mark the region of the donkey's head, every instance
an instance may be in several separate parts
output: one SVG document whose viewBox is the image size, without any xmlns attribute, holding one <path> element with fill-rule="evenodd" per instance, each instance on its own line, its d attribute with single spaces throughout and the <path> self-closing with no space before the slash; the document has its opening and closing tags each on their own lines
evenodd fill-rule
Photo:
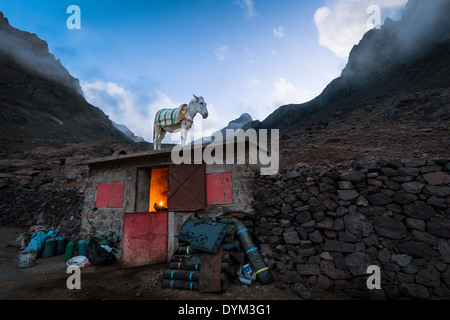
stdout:
<svg viewBox="0 0 450 320">
<path fill-rule="evenodd" d="M 203 97 L 198 97 L 194 95 L 194 99 L 195 98 L 192 102 L 194 105 L 194 110 L 202 115 L 203 119 L 205 119 L 207 118 L 209 114 L 208 115 L 207 103 L 205 102 Z"/>
</svg>

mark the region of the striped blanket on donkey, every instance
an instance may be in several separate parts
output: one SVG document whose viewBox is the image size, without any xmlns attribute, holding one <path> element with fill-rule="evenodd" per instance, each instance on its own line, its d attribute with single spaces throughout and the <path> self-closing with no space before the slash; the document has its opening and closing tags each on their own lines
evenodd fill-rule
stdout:
<svg viewBox="0 0 450 320">
<path fill-rule="evenodd" d="M 184 118 L 188 109 L 186 104 L 182 104 L 179 108 L 173 109 L 163 109 L 159 111 L 158 112 L 155 117 L 155 121 L 158 125 L 163 127 L 166 126 L 174 125 L 180 123 Z"/>
</svg>

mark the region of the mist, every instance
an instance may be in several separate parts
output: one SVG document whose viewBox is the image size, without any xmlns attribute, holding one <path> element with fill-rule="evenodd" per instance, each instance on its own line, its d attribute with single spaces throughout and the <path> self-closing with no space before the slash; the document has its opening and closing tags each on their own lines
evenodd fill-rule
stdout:
<svg viewBox="0 0 450 320">
<path fill-rule="evenodd" d="M 5 56 L 11 59 L 29 71 L 44 77 L 47 79 L 56 81 L 73 90 L 83 95 L 78 79 L 74 78 L 68 71 L 54 55 L 49 52 L 48 45 L 45 41 L 39 39 L 37 35 L 22 31 L 10 26 L 7 18 L 0 11 L 0 53 Z"/>
<path fill-rule="evenodd" d="M 450 32 L 450 21 L 448 18 L 450 14 L 450 1 L 446 0 L 434 0 L 430 1 L 416 0 L 409 0 L 405 8 L 402 19 L 394 22 L 392 19 L 388 18 L 380 30 L 374 29 L 366 33 L 360 43 L 354 47 L 350 54 L 349 62 L 341 75 L 351 77 L 365 77 L 374 73 L 401 63 L 407 63 L 413 61 L 422 57 L 443 39 L 444 36 Z"/>
</svg>

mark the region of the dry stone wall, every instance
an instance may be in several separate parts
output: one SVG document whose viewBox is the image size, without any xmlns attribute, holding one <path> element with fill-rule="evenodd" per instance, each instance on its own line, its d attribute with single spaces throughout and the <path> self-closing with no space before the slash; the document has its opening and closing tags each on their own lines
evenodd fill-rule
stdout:
<svg viewBox="0 0 450 320">
<path fill-rule="evenodd" d="M 279 280 L 289 284 L 301 283 L 308 287 L 341 293 L 352 298 L 371 299 L 397 299 L 406 298 L 428 299 L 435 298 L 450 299 L 450 163 L 448 159 L 412 159 L 408 160 L 385 160 L 332 165 L 326 162 L 321 166 L 310 166 L 302 163 L 269 177 L 259 176 L 255 183 L 255 199 L 254 206 L 257 219 L 257 237 L 264 260 Z M 377 265 L 381 271 L 381 290 L 369 290 L 367 286 L 367 267 Z"/>
</svg>

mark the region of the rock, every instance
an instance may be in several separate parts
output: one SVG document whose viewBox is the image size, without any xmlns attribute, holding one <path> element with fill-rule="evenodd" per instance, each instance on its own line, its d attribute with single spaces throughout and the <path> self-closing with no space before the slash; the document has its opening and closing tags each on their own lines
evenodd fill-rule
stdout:
<svg viewBox="0 0 450 320">
<path fill-rule="evenodd" d="M 353 184 L 349 181 L 338 181 L 338 185 L 339 189 L 344 190 L 349 190 L 354 189 Z"/>
<path fill-rule="evenodd" d="M 427 204 L 428 204 L 435 207 L 440 208 L 447 208 L 445 199 L 434 196 L 432 196 L 427 200 Z"/>
<path fill-rule="evenodd" d="M 359 197 L 359 193 L 355 190 L 337 190 L 339 199 L 343 200 L 344 201 L 352 201 L 358 198 Z"/>
<path fill-rule="evenodd" d="M 425 231 L 426 227 L 426 223 L 422 220 L 410 218 L 406 218 L 405 221 L 406 226 L 411 229 L 416 229 L 421 231 Z"/>
<path fill-rule="evenodd" d="M 397 183 L 393 181 L 388 180 L 383 182 L 384 184 L 389 190 L 396 191 L 400 190 L 401 186 Z"/>
<path fill-rule="evenodd" d="M 355 245 L 350 243 L 346 243 L 341 241 L 333 240 L 325 240 L 325 244 L 324 249 L 326 251 L 334 251 L 347 253 L 351 253 L 355 251 Z"/>
<path fill-rule="evenodd" d="M 399 168 L 398 171 L 401 176 L 410 176 L 417 177 L 419 174 L 419 170 L 418 168 L 402 167 L 404 168 Z"/>
<path fill-rule="evenodd" d="M 435 172 L 424 174 L 423 177 L 426 181 L 429 184 L 433 186 L 437 186 L 441 185 L 448 184 L 450 183 L 450 176 L 448 173 L 437 171 L 439 172 Z"/>
<path fill-rule="evenodd" d="M 450 262 L 450 246 L 449 242 L 441 239 L 438 244 L 438 249 L 443 262 L 447 263 L 448 265 Z M 450 268 L 446 268 L 450 270 Z"/>
<path fill-rule="evenodd" d="M 324 253 L 320 254 L 320 258 L 321 258 L 328 261 L 332 261 L 333 259 L 329 252 L 325 252 L 327 251 L 323 252 Z"/>
<path fill-rule="evenodd" d="M 428 299 L 430 296 L 430 294 L 426 287 L 416 284 L 400 284 L 400 290 L 399 288 L 400 293 L 412 298 L 424 300 Z"/>
<path fill-rule="evenodd" d="M 328 210 L 332 212 L 333 212 L 338 208 L 338 204 L 332 200 L 331 199 L 327 199 L 323 201 L 322 202 L 322 203 L 325 207 Z"/>
<path fill-rule="evenodd" d="M 376 216 L 373 220 L 373 224 L 376 230 L 379 235 L 393 239 L 399 240 L 405 237 L 409 234 L 408 233 L 405 227 L 402 222 L 385 216 Z"/>
<path fill-rule="evenodd" d="M 410 234 L 412 239 L 415 240 L 427 243 L 433 246 L 436 246 L 438 243 L 438 238 L 426 232 L 421 231 L 417 230 L 411 230 Z"/>
<path fill-rule="evenodd" d="M 281 210 L 282 213 L 287 215 L 288 214 L 292 213 L 293 211 L 293 209 L 291 205 L 284 203 L 283 204 Z"/>
<path fill-rule="evenodd" d="M 379 249 L 377 257 L 379 261 L 383 263 L 387 263 L 390 259 L 391 258 L 391 254 L 389 250 L 385 248 L 384 248 L 380 250 Z"/>
<path fill-rule="evenodd" d="M 410 193 L 416 194 L 420 193 L 425 186 L 424 184 L 416 181 L 412 181 L 414 182 L 406 182 L 401 185 L 401 187 L 405 192 Z"/>
<path fill-rule="evenodd" d="M 424 188 L 424 192 L 427 194 L 435 196 L 444 197 L 449 196 L 450 194 L 450 187 L 444 186 L 432 186 L 428 185 Z"/>
<path fill-rule="evenodd" d="M 450 286 L 450 269 L 448 266 L 446 270 L 442 275 L 442 277 L 445 283 L 449 286 Z"/>
<path fill-rule="evenodd" d="M 337 190 L 336 189 L 333 185 L 325 183 L 321 183 L 319 186 L 319 189 L 321 193 L 333 193 Z"/>
<path fill-rule="evenodd" d="M 299 275 L 302 276 L 309 276 L 313 275 L 320 276 L 321 274 L 320 270 L 318 265 L 314 264 L 297 264 L 296 267 L 296 269 Z"/>
<path fill-rule="evenodd" d="M 437 165 L 428 165 L 419 168 L 420 172 L 420 173 L 424 174 L 428 173 L 437 172 L 442 170 L 442 167 Z"/>
<path fill-rule="evenodd" d="M 381 171 L 385 176 L 390 177 L 396 176 L 399 175 L 398 171 L 394 169 L 389 167 L 384 167 L 386 168 L 382 168 Z"/>
<path fill-rule="evenodd" d="M 310 215 L 309 211 L 303 211 L 298 213 L 295 218 L 296 222 L 300 224 L 308 221 L 312 219 L 311 214 Z"/>
<path fill-rule="evenodd" d="M 322 220 L 323 221 L 318 222 L 315 226 L 317 229 L 332 230 L 334 230 L 334 222 L 332 218 L 327 217 Z"/>
<path fill-rule="evenodd" d="M 366 178 L 364 174 L 358 171 L 351 171 L 341 175 L 341 180 L 353 182 L 360 182 L 364 180 Z"/>
<path fill-rule="evenodd" d="M 429 287 L 436 287 L 440 285 L 440 272 L 434 267 L 430 265 L 428 265 L 423 269 L 418 272 L 415 276 L 416 283 L 420 285 L 423 285 Z"/>
<path fill-rule="evenodd" d="M 300 242 L 300 238 L 299 240 L 298 233 L 295 231 L 291 231 L 293 232 L 287 232 L 283 234 L 283 238 L 284 238 L 286 244 L 293 244 L 293 245 L 301 243 Z"/>
<path fill-rule="evenodd" d="M 427 224 L 427 228 L 428 232 L 436 236 L 448 239 L 450 238 L 450 219 L 447 219 L 439 217 L 431 217 L 428 223 Z"/>
<path fill-rule="evenodd" d="M 355 276 L 364 275 L 368 272 L 367 271 L 368 266 L 372 265 L 373 263 L 372 259 L 365 253 L 360 252 L 357 252 L 350 254 L 345 257 L 345 262 L 347 269 Z"/>
<path fill-rule="evenodd" d="M 370 235 L 372 233 L 373 229 L 372 222 L 371 224 L 370 220 L 363 215 L 359 213 L 351 213 L 344 216 L 344 220 L 347 231 L 353 234 L 358 237 L 366 237 Z"/>
<path fill-rule="evenodd" d="M 428 243 L 420 242 L 411 240 L 409 241 L 403 242 L 399 242 L 397 246 L 399 251 L 399 252 L 407 254 L 413 257 L 422 258 L 427 258 L 437 256 L 437 254 Z"/>
<path fill-rule="evenodd" d="M 389 198 L 386 194 L 382 193 L 377 193 L 375 194 L 370 194 L 366 196 L 366 197 L 371 204 L 375 206 L 381 206 L 386 205 L 392 202 L 391 198 Z"/>
<path fill-rule="evenodd" d="M 417 167 L 424 166 L 426 164 L 426 160 L 424 159 L 403 159 L 402 162 L 405 166 L 406 167 Z"/>
<path fill-rule="evenodd" d="M 294 290 L 299 296 L 301 298 L 305 300 L 309 300 L 311 299 L 311 295 L 309 291 L 305 288 L 303 284 L 297 282 L 294 286 Z"/>
<path fill-rule="evenodd" d="M 355 204 L 359 206 L 367 207 L 369 204 L 369 203 L 366 198 L 362 195 L 360 195 L 356 201 Z"/>
<path fill-rule="evenodd" d="M 322 242 L 323 240 L 321 233 L 317 230 L 309 234 L 309 240 L 312 240 L 310 241 L 316 244 Z"/>
<path fill-rule="evenodd" d="M 416 203 L 405 206 L 404 209 L 405 214 L 413 218 L 420 219 L 426 221 L 430 218 L 435 214 L 435 210 L 430 206 L 420 201 L 417 201 Z"/>
<path fill-rule="evenodd" d="M 330 289 L 333 284 L 333 282 L 326 276 L 322 275 L 318 277 L 316 284 L 317 287 L 321 289 L 326 290 Z"/>
<path fill-rule="evenodd" d="M 284 181 L 288 181 L 297 178 L 301 176 L 301 173 L 297 171 L 290 171 L 282 175 L 282 180 Z"/>
<path fill-rule="evenodd" d="M 406 267 L 412 260 L 412 257 L 406 254 L 394 254 L 391 256 L 391 260 L 392 260 L 402 267 Z"/>
<path fill-rule="evenodd" d="M 304 206 L 296 207 L 295 210 L 296 212 L 300 212 L 307 211 L 310 209 L 310 205 L 306 205 Z"/>
<path fill-rule="evenodd" d="M 290 205 L 292 205 L 298 201 L 296 200 L 298 200 L 296 196 L 292 194 L 288 195 L 288 196 L 284 198 L 284 202 Z"/>
<path fill-rule="evenodd" d="M 413 202 L 417 200 L 418 198 L 415 194 L 407 193 L 398 193 L 393 196 L 392 200 L 397 203 L 401 205 L 405 205 Z"/>
</svg>

